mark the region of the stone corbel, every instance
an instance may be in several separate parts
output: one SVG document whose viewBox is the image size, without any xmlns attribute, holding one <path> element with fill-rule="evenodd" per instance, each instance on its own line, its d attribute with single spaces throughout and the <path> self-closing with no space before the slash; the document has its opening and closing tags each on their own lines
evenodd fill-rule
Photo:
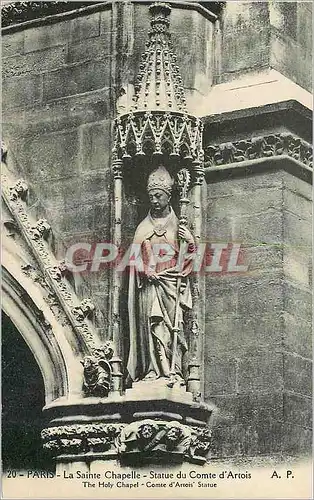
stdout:
<svg viewBox="0 0 314 500">
<path fill-rule="evenodd" d="M 118 458 L 121 463 L 142 463 L 148 460 L 154 459 L 181 463 L 185 461 L 201 465 L 206 462 L 206 458 L 211 447 L 211 431 L 205 428 L 201 428 L 174 421 L 155 420 L 147 418 L 127 424 L 123 423 L 111 423 L 107 424 L 102 422 L 84 423 L 46 427 L 41 433 L 44 448 L 55 457 L 60 456 L 64 457 L 69 456 L 73 460 L 75 456 L 80 460 L 95 456 L 103 458 Z"/>
<path fill-rule="evenodd" d="M 107 341 L 106 343 L 92 350 L 91 355 L 85 357 L 82 363 L 84 370 L 84 383 L 83 385 L 85 396 L 104 397 L 108 397 L 109 393 L 121 394 L 122 382 L 121 360 L 114 355 L 115 347 L 112 341 Z"/>
<path fill-rule="evenodd" d="M 19 198 L 23 200 L 25 200 L 28 192 L 28 187 L 27 183 L 24 180 L 20 179 L 10 188 L 10 198 L 13 202 Z"/>
</svg>

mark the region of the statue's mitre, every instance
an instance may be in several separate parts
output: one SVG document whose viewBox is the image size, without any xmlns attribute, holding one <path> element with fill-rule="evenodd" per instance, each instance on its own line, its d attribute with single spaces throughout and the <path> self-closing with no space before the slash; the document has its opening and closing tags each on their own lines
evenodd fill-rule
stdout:
<svg viewBox="0 0 314 500">
<path fill-rule="evenodd" d="M 160 166 L 150 174 L 148 178 L 147 187 L 148 192 L 154 189 L 159 189 L 165 191 L 169 195 L 171 195 L 172 190 L 174 182 L 172 178 L 164 166 Z"/>
</svg>

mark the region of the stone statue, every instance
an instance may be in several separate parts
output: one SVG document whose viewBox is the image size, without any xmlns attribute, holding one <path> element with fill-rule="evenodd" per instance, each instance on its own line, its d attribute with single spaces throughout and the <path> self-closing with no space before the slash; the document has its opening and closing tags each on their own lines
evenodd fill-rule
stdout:
<svg viewBox="0 0 314 500">
<path fill-rule="evenodd" d="M 150 210 L 147 216 L 138 226 L 135 233 L 133 244 L 140 246 L 143 264 L 143 268 L 139 270 L 134 266 L 130 266 L 129 294 L 128 302 L 130 337 L 130 344 L 127 368 L 129 376 L 132 381 L 146 380 L 153 380 L 164 377 L 170 387 L 175 383 L 185 386 L 183 367 L 183 361 L 184 355 L 187 351 L 187 343 L 183 332 L 184 311 L 191 309 L 192 301 L 188 276 L 192 269 L 192 255 L 195 251 L 195 244 L 193 236 L 186 225 L 180 224 L 170 204 L 173 180 L 165 168 L 161 166 L 149 175 L 147 187 L 150 203 Z M 157 249 L 163 245 L 171 250 L 169 260 L 157 259 L 155 266 L 151 265 Z M 182 265 L 178 265 L 180 246 L 184 241 L 186 250 Z"/>
<path fill-rule="evenodd" d="M 110 363 L 110 361 L 113 355 L 113 349 L 111 341 L 107 341 L 104 345 L 94 349 L 92 355 L 85 356 L 83 361 L 81 361 L 82 366 L 83 364 L 84 374 L 83 388 L 86 396 L 107 397 L 110 391 L 112 382 L 112 369 Z"/>
</svg>

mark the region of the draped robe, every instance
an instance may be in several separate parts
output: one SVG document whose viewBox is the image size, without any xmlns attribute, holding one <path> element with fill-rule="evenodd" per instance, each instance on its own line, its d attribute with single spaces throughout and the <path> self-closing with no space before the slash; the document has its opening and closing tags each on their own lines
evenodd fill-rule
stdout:
<svg viewBox="0 0 314 500">
<path fill-rule="evenodd" d="M 153 219 L 150 214 L 140 223 L 136 230 L 133 243 L 140 245 L 142 258 L 144 264 L 143 271 L 139 271 L 136 267 L 130 268 L 128 304 L 130 339 L 130 343 L 127 370 L 131 380 L 136 381 L 142 379 L 151 372 L 155 373 L 157 377 L 169 377 L 173 353 L 173 330 L 175 319 L 176 304 L 178 296 L 178 325 L 179 329 L 175 359 L 175 372 L 182 378 L 182 360 L 187 348 L 183 330 L 183 311 L 192 308 L 192 300 L 188 275 L 191 271 L 192 261 L 188 256 L 180 268 L 176 268 L 180 248 L 178 240 L 178 220 L 172 208 L 170 214 L 164 219 Z M 151 257 L 152 249 L 155 244 L 169 244 L 175 253 L 172 259 L 165 262 L 157 262 L 154 272 L 158 277 L 158 284 L 150 281 L 148 277 L 150 272 L 147 265 Z M 194 250 L 189 246 L 191 254 Z"/>
</svg>

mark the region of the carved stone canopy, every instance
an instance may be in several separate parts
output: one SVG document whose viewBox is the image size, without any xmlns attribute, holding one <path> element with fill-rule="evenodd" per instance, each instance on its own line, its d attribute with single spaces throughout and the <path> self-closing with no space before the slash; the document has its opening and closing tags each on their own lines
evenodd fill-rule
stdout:
<svg viewBox="0 0 314 500">
<path fill-rule="evenodd" d="M 121 159 L 125 160 L 141 156 L 164 155 L 187 160 L 203 160 L 202 140 L 202 133 L 203 127 L 201 121 L 187 112 L 184 88 L 176 56 L 173 51 L 169 29 L 171 9 L 169 5 L 161 2 L 156 2 L 149 7 L 152 16 L 151 27 L 145 51 L 142 56 L 139 72 L 135 84 L 133 102 L 128 113 L 119 116 L 115 121 L 115 136 L 113 152 L 114 159 Z"/>
<path fill-rule="evenodd" d="M 138 156 L 156 156 L 168 155 L 174 158 L 183 158 L 187 160 L 193 160 L 197 159 L 201 161 L 203 157 L 202 142 L 202 132 L 203 126 L 199 119 L 184 113 L 150 111 L 144 112 L 139 111 L 127 114 L 117 118 L 115 124 L 115 131 L 116 133 L 114 155 L 121 159 L 129 159 Z"/>
</svg>

